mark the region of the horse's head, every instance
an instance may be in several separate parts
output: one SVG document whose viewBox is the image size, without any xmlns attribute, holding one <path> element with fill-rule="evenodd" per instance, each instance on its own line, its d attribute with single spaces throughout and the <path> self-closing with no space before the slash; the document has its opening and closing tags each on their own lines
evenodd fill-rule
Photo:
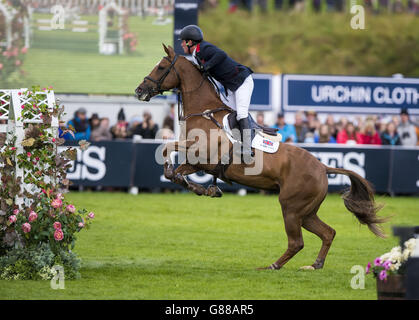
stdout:
<svg viewBox="0 0 419 320">
<path fill-rule="evenodd" d="M 158 64 L 156 65 L 148 76 L 144 78 L 144 81 L 135 89 L 135 93 L 138 99 L 142 101 L 148 101 L 154 96 L 163 92 L 171 89 L 176 87 L 180 84 L 180 80 L 179 75 L 176 70 L 175 65 L 178 58 L 174 51 L 172 47 L 167 47 L 163 44 L 164 49 L 168 56 L 162 58 Z"/>
</svg>

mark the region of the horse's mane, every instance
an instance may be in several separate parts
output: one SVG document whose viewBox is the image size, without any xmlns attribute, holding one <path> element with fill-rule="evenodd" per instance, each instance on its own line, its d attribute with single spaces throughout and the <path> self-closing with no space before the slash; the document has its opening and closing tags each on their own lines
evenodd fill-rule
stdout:
<svg viewBox="0 0 419 320">
<path fill-rule="evenodd" d="M 214 86 L 214 85 L 207 77 L 203 80 L 209 84 L 210 89 L 214 94 L 219 103 L 223 105 L 224 107 L 228 108 L 232 111 L 234 111 L 231 107 L 227 106 L 222 100 L 220 94 L 219 94 Z M 179 56 L 182 58 L 194 68 L 200 76 L 202 80 L 203 77 L 205 77 L 203 73 L 202 74 L 198 66 L 184 56 Z"/>
</svg>

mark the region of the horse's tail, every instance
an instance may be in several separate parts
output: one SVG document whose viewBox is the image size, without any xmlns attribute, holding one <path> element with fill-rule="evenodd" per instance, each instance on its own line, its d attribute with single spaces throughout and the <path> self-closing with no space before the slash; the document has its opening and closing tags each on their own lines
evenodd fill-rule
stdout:
<svg viewBox="0 0 419 320">
<path fill-rule="evenodd" d="M 339 168 L 334 168 L 326 167 L 327 174 L 340 174 L 347 175 L 350 179 L 351 183 L 351 187 L 342 194 L 343 201 L 347 209 L 354 214 L 361 224 L 366 224 L 372 233 L 379 237 L 385 238 L 386 236 L 379 225 L 380 224 L 385 222 L 390 218 L 379 218 L 376 214 L 382 207 L 382 205 L 376 205 L 374 198 L 374 191 L 367 180 L 356 173 L 352 171 Z"/>
</svg>

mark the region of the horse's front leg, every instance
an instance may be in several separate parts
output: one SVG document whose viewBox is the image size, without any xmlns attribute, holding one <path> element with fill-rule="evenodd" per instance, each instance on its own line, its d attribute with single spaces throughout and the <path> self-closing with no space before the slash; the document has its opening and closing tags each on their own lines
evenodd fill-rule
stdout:
<svg viewBox="0 0 419 320">
<path fill-rule="evenodd" d="M 207 188 L 200 184 L 187 180 L 186 177 L 188 175 L 200 171 L 188 163 L 181 164 L 177 169 L 173 170 L 173 166 L 166 162 L 164 166 L 164 171 L 165 177 L 175 183 L 180 185 L 189 190 L 200 196 L 204 195 L 212 197 L 222 197 L 222 191 L 215 185 L 211 185 Z"/>
</svg>

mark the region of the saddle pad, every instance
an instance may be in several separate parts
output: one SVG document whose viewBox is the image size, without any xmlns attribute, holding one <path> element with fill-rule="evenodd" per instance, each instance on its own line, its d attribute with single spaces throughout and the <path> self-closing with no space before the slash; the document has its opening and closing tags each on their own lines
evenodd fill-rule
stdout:
<svg viewBox="0 0 419 320">
<path fill-rule="evenodd" d="M 252 140 L 252 147 L 261 151 L 269 153 L 274 153 L 278 150 L 280 142 L 282 138 L 281 134 L 277 134 L 277 136 L 272 136 L 262 132 L 262 130 L 255 130 L 253 129 L 256 133 L 251 135 L 255 137 Z M 234 137 L 229 124 L 228 118 L 229 114 L 223 117 L 223 127 L 229 139 L 232 143 L 239 142 Z"/>
</svg>

